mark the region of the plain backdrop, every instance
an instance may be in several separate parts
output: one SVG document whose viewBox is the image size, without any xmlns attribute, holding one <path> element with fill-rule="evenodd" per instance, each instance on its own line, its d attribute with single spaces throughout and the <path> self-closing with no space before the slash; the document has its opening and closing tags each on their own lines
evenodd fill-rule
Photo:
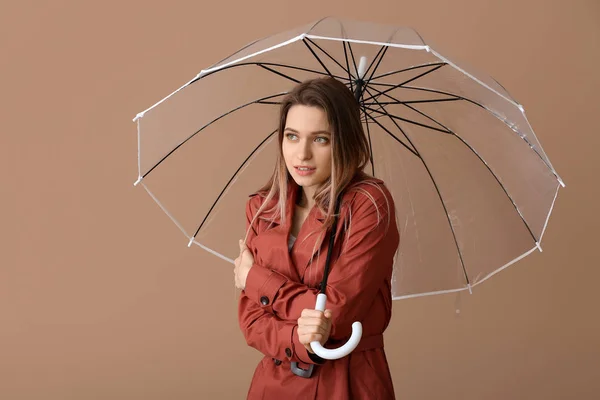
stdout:
<svg viewBox="0 0 600 400">
<path fill-rule="evenodd" d="M 1 2 L 0 14 L 0 400 L 135 399 L 243 399 L 260 354 L 246 345 L 236 323 L 237 298 L 231 266 L 195 246 L 188 248 L 184 237 L 141 188 L 132 186 L 137 176 L 135 115 L 207 67 L 254 40 L 330 15 L 412 27 L 441 52 L 494 75 L 525 108 L 529 119 L 550 160 L 568 186 L 560 192 L 544 238 L 543 253 L 536 252 L 477 287 L 473 294 L 435 296 L 394 302 L 393 319 L 384 339 L 398 399 L 600 399 L 599 238 L 599 118 L 600 1 L 489 0 L 417 1 L 392 0 L 220 1 L 52 1 Z"/>
</svg>

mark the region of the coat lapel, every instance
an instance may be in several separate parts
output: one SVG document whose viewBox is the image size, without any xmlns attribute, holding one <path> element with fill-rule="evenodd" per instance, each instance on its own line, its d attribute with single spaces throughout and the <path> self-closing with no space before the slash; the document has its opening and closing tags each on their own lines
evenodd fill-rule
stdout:
<svg viewBox="0 0 600 400">
<path fill-rule="evenodd" d="M 264 244 L 257 247 L 268 249 L 264 257 L 269 260 L 267 264 L 285 274 L 292 280 L 314 286 L 320 284 L 324 271 L 325 262 L 329 245 L 329 231 L 323 232 L 323 227 L 325 216 L 317 207 L 313 207 L 309 213 L 300 230 L 293 247 L 290 252 L 288 243 L 295 211 L 295 207 L 300 187 L 291 179 L 288 183 L 288 193 L 286 207 L 286 222 L 281 224 L 281 218 L 265 213 L 262 217 L 270 227 L 262 232 L 257 239 Z M 341 207 L 337 230 L 336 243 L 338 243 L 339 236 L 343 230 L 343 213 L 344 207 Z M 310 276 L 305 275 L 313 262 L 314 264 L 310 270 Z"/>
<path fill-rule="evenodd" d="M 322 219 L 316 216 L 321 213 L 314 207 L 309 213 L 300 230 L 299 234 L 293 247 L 290 255 L 293 263 L 296 267 L 299 275 L 304 283 L 305 277 L 305 273 L 310 264 L 313 259 L 319 252 L 323 252 L 323 244 L 327 235 L 322 231 L 323 224 Z"/>
<path fill-rule="evenodd" d="M 289 247 L 289 240 L 294 214 L 295 206 L 300 188 L 292 179 L 288 183 L 285 223 L 282 223 L 281 218 L 270 213 L 265 213 L 263 217 L 266 223 L 269 227 L 259 235 L 264 244 L 260 246 L 266 249 L 267 254 L 265 256 L 268 260 L 268 264 L 283 273 L 291 279 L 297 282 L 301 282 L 301 276 L 300 271 L 290 254 Z"/>
<path fill-rule="evenodd" d="M 313 286 L 319 285 L 322 279 L 330 240 L 330 230 L 323 231 L 325 215 L 316 207 L 311 210 L 304 223 L 300 231 L 296 244 L 292 250 L 291 255 L 292 261 L 297 268 L 300 276 L 303 282 Z M 340 243 L 339 239 L 343 228 L 343 213 L 344 207 L 341 207 L 336 232 L 336 237 L 335 244 Z M 305 275 L 307 271 L 310 271 L 309 277 Z M 313 263 L 312 269 L 308 269 Z M 335 252 L 333 256 L 335 260 Z"/>
</svg>

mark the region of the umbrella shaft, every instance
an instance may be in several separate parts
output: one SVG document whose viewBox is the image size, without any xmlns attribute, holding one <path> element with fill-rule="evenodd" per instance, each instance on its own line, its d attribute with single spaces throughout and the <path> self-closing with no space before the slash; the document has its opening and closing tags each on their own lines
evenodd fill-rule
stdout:
<svg viewBox="0 0 600 400">
<path fill-rule="evenodd" d="M 362 95 L 362 90 L 364 83 L 365 82 L 361 79 L 357 79 L 355 82 L 355 89 L 354 93 L 356 101 L 359 103 Z"/>
</svg>

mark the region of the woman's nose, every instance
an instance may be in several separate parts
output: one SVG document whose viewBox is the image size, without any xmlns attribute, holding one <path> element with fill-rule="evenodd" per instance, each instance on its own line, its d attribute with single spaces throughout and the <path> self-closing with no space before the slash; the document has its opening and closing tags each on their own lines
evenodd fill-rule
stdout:
<svg viewBox="0 0 600 400">
<path fill-rule="evenodd" d="M 311 158 L 312 156 L 312 152 L 310 147 L 310 143 L 306 142 L 304 142 L 300 144 L 298 151 L 298 156 L 300 160 L 307 160 Z"/>
</svg>

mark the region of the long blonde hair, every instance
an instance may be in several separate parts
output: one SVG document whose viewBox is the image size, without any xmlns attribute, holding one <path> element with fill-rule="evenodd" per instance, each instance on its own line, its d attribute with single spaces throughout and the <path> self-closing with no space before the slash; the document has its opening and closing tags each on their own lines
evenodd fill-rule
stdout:
<svg viewBox="0 0 600 400">
<path fill-rule="evenodd" d="M 361 121 L 359 105 L 350 90 L 341 82 L 334 78 L 327 77 L 308 80 L 299 84 L 283 99 L 280 110 L 278 133 L 279 149 L 273 173 L 269 180 L 257 193 L 264 198 L 261 206 L 254 216 L 252 223 L 264 212 L 272 213 L 274 219 L 279 217 L 282 224 L 286 224 L 288 183 L 292 178 L 287 169 L 283 155 L 282 148 L 288 110 L 295 105 L 313 106 L 320 108 L 326 113 L 331 131 L 332 168 L 330 177 L 316 190 L 314 197 L 315 204 L 325 216 L 322 230 L 327 230 L 333 223 L 335 211 L 335 200 L 354 182 L 365 180 L 369 176 L 362 171 L 370 159 L 369 145 Z M 277 197 L 277 201 L 270 209 L 266 210 L 267 205 Z"/>
</svg>

